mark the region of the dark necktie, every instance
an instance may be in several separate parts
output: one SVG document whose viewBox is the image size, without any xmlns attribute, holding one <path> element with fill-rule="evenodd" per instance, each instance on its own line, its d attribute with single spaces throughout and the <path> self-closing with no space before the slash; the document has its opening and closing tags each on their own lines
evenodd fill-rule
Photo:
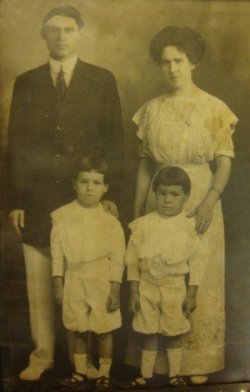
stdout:
<svg viewBox="0 0 250 392">
<path fill-rule="evenodd" d="M 63 68 L 61 67 L 60 71 L 57 75 L 56 82 L 56 87 L 57 99 L 60 104 L 64 99 L 67 89 L 66 83 L 65 82 Z"/>
</svg>

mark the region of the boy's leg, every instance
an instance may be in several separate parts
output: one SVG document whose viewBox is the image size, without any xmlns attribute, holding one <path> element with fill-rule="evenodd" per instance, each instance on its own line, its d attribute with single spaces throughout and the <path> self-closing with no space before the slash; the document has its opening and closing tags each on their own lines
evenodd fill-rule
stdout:
<svg viewBox="0 0 250 392">
<path fill-rule="evenodd" d="M 185 385 L 185 384 L 184 380 L 180 377 L 181 366 L 182 354 L 182 335 L 177 335 L 179 336 L 172 337 L 168 337 L 167 350 L 167 356 L 169 368 L 169 374 L 170 384 L 174 386 L 176 386 Z"/>
<path fill-rule="evenodd" d="M 87 376 L 86 375 L 87 353 L 87 333 L 73 332 L 73 336 L 71 331 L 69 331 L 72 341 L 73 354 L 73 358 L 74 366 L 76 373 Z"/>
<path fill-rule="evenodd" d="M 35 349 L 30 356 L 29 365 L 25 370 L 21 372 L 19 377 L 24 380 L 32 380 L 39 379 L 44 370 L 53 366 L 54 356 L 54 342 L 55 338 L 54 333 L 54 303 L 52 291 L 51 276 L 51 262 L 49 248 L 37 248 L 23 243 L 24 257 L 25 261 L 27 284 L 27 288 L 29 304 L 30 320 L 32 339 L 35 345 Z"/>
<path fill-rule="evenodd" d="M 161 313 L 158 306 L 160 302 L 160 292 L 159 287 L 148 282 L 142 280 L 139 285 L 140 305 L 139 311 L 135 315 L 133 321 L 133 329 L 137 332 L 143 333 L 145 338 L 142 351 L 141 362 L 141 377 L 137 378 L 132 384 L 132 386 L 140 385 L 144 385 L 152 379 L 156 357 L 158 349 L 158 333 Z"/>
<path fill-rule="evenodd" d="M 180 336 L 172 337 L 168 337 L 167 350 L 167 355 L 169 366 L 169 378 L 174 377 L 178 375 L 180 375 L 181 366 L 182 352 L 182 335 L 178 335 Z"/>
<path fill-rule="evenodd" d="M 142 353 L 141 366 L 141 376 L 144 378 L 149 379 L 153 377 L 153 373 L 154 369 L 155 361 L 158 349 L 158 339 L 156 334 L 147 335 Z"/>
<path fill-rule="evenodd" d="M 100 369 L 99 371 L 100 377 L 104 377 L 109 378 L 110 376 L 110 370 L 112 362 L 113 348 L 113 337 L 111 332 L 107 333 L 101 334 L 98 335 L 99 345 L 99 357 Z"/>
<path fill-rule="evenodd" d="M 88 383 L 86 375 L 87 353 L 87 332 L 82 333 L 78 332 L 68 331 L 70 335 L 72 346 L 73 353 L 73 357 L 74 371 L 71 376 L 61 381 L 60 380 L 60 385 L 68 389 L 80 388 L 83 390 L 88 389 Z"/>
</svg>

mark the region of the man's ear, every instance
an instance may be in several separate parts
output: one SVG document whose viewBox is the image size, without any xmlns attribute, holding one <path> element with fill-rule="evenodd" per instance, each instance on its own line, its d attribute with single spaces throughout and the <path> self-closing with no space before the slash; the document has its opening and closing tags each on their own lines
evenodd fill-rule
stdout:
<svg viewBox="0 0 250 392">
<path fill-rule="evenodd" d="M 109 187 L 109 185 L 107 184 L 103 184 L 105 185 L 105 189 L 104 193 L 106 193 L 108 191 Z"/>
<path fill-rule="evenodd" d="M 76 190 L 76 180 L 73 180 L 73 184 L 71 185 L 73 185 L 73 189 Z"/>
</svg>

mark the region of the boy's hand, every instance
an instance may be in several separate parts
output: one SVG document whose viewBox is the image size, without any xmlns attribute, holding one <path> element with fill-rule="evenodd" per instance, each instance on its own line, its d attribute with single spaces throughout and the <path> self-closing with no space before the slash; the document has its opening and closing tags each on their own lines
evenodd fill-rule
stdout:
<svg viewBox="0 0 250 392">
<path fill-rule="evenodd" d="M 131 292 L 129 304 L 129 309 L 135 314 L 139 311 L 140 307 L 140 301 L 139 294 L 137 291 L 132 293 Z"/>
<path fill-rule="evenodd" d="M 184 301 L 182 307 L 187 319 L 190 315 L 196 308 L 197 307 L 196 298 L 194 297 L 187 296 Z"/>
<path fill-rule="evenodd" d="M 107 299 L 107 305 L 106 303 L 107 311 L 109 312 L 113 312 L 120 308 L 120 283 L 116 282 L 111 282 L 111 288 L 110 293 Z"/>
<path fill-rule="evenodd" d="M 56 305 L 62 305 L 63 295 L 63 277 L 54 277 L 53 281 L 54 297 Z"/>
</svg>

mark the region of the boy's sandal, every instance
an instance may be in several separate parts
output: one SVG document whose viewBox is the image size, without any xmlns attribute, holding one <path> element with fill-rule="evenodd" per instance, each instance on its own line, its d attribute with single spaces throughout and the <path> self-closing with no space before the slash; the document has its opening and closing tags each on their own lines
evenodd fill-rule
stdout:
<svg viewBox="0 0 250 392">
<path fill-rule="evenodd" d="M 102 391 L 107 391 L 111 390 L 112 386 L 112 383 L 110 378 L 103 376 L 98 378 L 97 377 L 95 387 L 95 391 L 101 392 Z"/>
<path fill-rule="evenodd" d="M 79 373 L 74 372 L 68 377 L 64 379 L 59 381 L 59 385 L 64 388 L 67 389 L 75 389 L 78 387 L 82 389 L 86 384 L 87 387 L 88 381 L 86 375 Z"/>
<path fill-rule="evenodd" d="M 194 385 L 199 385 L 206 384 L 208 380 L 208 376 L 206 375 L 200 375 L 196 376 L 191 376 L 190 379 L 190 383 Z"/>
<path fill-rule="evenodd" d="M 138 377 L 129 384 L 129 389 L 143 389 L 152 388 L 152 381 L 151 379 L 147 379 L 143 377 Z"/>
<path fill-rule="evenodd" d="M 181 376 L 177 375 L 178 376 L 171 377 L 169 378 L 170 386 L 176 387 L 181 386 L 186 386 L 187 384 L 183 378 Z"/>
</svg>

